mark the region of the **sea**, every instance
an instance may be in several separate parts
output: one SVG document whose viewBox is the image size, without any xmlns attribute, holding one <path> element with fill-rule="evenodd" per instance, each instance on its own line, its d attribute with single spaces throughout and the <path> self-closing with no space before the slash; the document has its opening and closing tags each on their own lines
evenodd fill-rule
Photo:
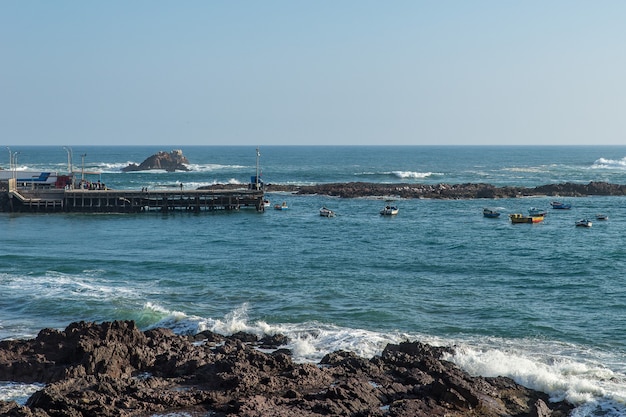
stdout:
<svg viewBox="0 0 626 417">
<path fill-rule="evenodd" d="M 490 200 L 401 199 L 393 195 L 346 199 L 326 196 L 268 192 L 272 204 L 286 202 L 288 210 L 178 211 L 149 211 L 132 214 L 74 213 L 0 213 L 0 340 L 35 337 L 42 328 L 63 329 L 74 321 L 134 320 L 142 330 L 163 326 L 183 335 L 208 330 L 227 335 L 238 331 L 287 335 L 296 362 L 317 362 L 329 351 L 348 350 L 369 358 L 380 354 L 387 344 L 409 340 L 456 348 L 447 358 L 474 376 L 506 376 L 530 388 L 547 392 L 553 400 L 567 400 L 577 405 L 573 416 L 626 416 L 626 197 L 596 196 L 558 199 L 573 206 L 570 210 L 553 210 L 549 204 L 558 197 L 544 196 Z M 626 146 L 262 146 L 14 146 L 0 152 L 0 166 L 5 169 L 73 172 L 114 189 L 192 189 L 213 184 L 246 184 L 258 173 L 266 184 L 303 185 L 354 182 L 425 184 L 489 183 L 498 186 L 535 186 L 567 182 L 585 184 L 593 181 L 626 184 Z M 159 171 L 121 172 L 130 163 L 139 163 L 156 152 L 180 149 L 189 161 L 189 171 L 171 172 Z M 23 402 L 41 386 L 1 381 L 0 399 Z M 549 210 L 544 222 L 535 224 L 511 224 L 508 213 L 527 213 L 532 206 Z M 396 216 L 381 216 L 378 211 L 391 201 L 400 208 Z M 483 217 L 483 207 L 498 208 L 503 214 L 497 219 Z M 336 211 L 336 218 L 321 217 L 318 210 L 324 206 Z M 581 217 L 593 220 L 591 228 L 574 227 Z M 599 213 L 609 216 L 606 221 L 595 220 Z"/>
</svg>

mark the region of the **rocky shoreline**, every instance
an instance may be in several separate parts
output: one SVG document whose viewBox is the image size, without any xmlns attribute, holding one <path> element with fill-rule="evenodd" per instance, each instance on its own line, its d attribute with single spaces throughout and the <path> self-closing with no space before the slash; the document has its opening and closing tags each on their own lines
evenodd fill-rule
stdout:
<svg viewBox="0 0 626 417">
<path fill-rule="evenodd" d="M 0 415 L 38 417 L 61 416 L 148 416 L 166 413 L 173 415 L 267 417 L 289 416 L 418 417 L 422 416 L 477 417 L 515 416 L 520 417 L 560 417 L 570 415 L 573 406 L 565 402 L 551 403 L 546 394 L 526 388 L 505 377 L 490 378 L 472 377 L 444 358 L 453 348 L 431 346 L 415 341 L 388 345 L 380 355 L 368 360 L 349 352 L 339 351 L 328 354 L 317 364 L 294 362 L 285 346 L 288 340 L 280 335 L 262 337 L 243 333 L 226 337 L 208 331 L 194 336 L 179 336 L 166 329 L 140 331 L 132 320 L 100 323 L 74 322 L 63 331 L 43 329 L 35 339 L 0 341 L 0 380 L 27 383 L 44 383 L 45 387 L 33 394 L 23 406 L 13 402 L 0 401 Z"/>
<path fill-rule="evenodd" d="M 536 196 L 571 197 L 598 196 L 626 196 L 626 185 L 612 184 L 604 182 L 590 182 L 586 184 L 571 183 L 548 184 L 535 187 L 497 187 L 493 185 L 482 183 L 448 184 L 371 183 L 359 182 L 350 182 L 348 183 L 333 183 L 303 186 L 276 184 L 266 184 L 265 188 L 266 192 L 286 192 L 304 195 L 318 194 L 344 198 L 373 197 L 389 197 L 407 199 L 418 199 L 422 198 L 437 199 L 483 199 L 514 198 Z M 217 184 L 212 186 L 201 187 L 201 189 L 213 189 L 238 188 L 242 185 L 230 184 Z"/>
</svg>

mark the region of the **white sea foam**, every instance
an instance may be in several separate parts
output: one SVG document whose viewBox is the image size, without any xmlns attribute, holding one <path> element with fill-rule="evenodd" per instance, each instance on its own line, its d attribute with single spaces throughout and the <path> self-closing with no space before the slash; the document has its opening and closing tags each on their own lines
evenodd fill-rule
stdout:
<svg viewBox="0 0 626 417">
<path fill-rule="evenodd" d="M 29 397 L 34 393 L 42 388 L 44 384 L 26 384 L 22 383 L 8 382 L 0 381 L 0 400 L 5 401 L 14 401 L 20 405 L 24 405 Z"/>
<path fill-rule="evenodd" d="M 438 175 L 444 175 L 440 173 L 426 172 L 403 171 L 392 171 L 391 174 L 401 179 L 418 179 L 427 178 L 431 176 Z"/>
<path fill-rule="evenodd" d="M 609 169 L 626 170 L 626 157 L 618 160 L 604 158 L 600 158 L 595 161 L 594 162 L 591 167 L 593 169 Z"/>
<path fill-rule="evenodd" d="M 206 164 L 197 164 L 192 163 L 188 164 L 185 164 L 188 169 L 193 172 L 215 172 L 246 169 L 250 167 L 238 165 Z M 98 162 L 89 164 L 89 171 L 100 171 L 104 173 L 119 173 L 124 168 L 130 165 L 139 165 L 141 162 L 133 161 L 125 161 L 127 162 L 120 163 Z M 129 173 L 137 172 L 166 173 L 166 170 L 150 170 L 146 171 L 130 171 Z"/>
<path fill-rule="evenodd" d="M 625 376 L 607 368 L 591 358 L 585 358 L 589 353 L 568 345 L 559 350 L 555 348 L 555 342 L 545 343 L 535 340 L 519 341 L 515 344 L 502 341 L 490 340 L 485 345 L 483 341 L 465 342 L 457 345 L 455 353 L 448 358 L 472 375 L 478 375 L 487 377 L 506 376 L 523 385 L 550 394 L 552 401 L 567 400 L 579 407 L 574 415 L 581 416 L 596 415 L 599 409 L 608 416 L 622 415 L 626 410 L 626 397 Z M 567 356 L 562 354 L 569 351 Z"/>
<path fill-rule="evenodd" d="M 373 172 L 363 172 L 354 174 L 357 176 L 391 176 L 396 178 L 405 179 L 422 179 L 427 178 L 433 176 L 443 176 L 443 173 L 427 172 L 404 171 L 396 170 L 397 171 Z"/>
</svg>

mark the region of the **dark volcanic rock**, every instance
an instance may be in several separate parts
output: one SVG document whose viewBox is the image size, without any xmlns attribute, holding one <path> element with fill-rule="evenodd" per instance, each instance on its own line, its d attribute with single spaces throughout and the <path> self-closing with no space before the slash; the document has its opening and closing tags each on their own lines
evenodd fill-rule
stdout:
<svg viewBox="0 0 626 417">
<path fill-rule="evenodd" d="M 380 356 L 368 360 L 349 352 L 335 352 L 325 356 L 319 365 L 294 363 L 284 348 L 269 354 L 256 349 L 260 344 L 278 346 L 289 342 L 281 335 L 259 339 L 252 335 L 217 336 L 209 332 L 193 337 L 177 336 L 168 330 L 158 329 L 142 332 L 131 322 L 96 323 L 72 323 L 64 331 L 42 330 L 36 339 L 0 342 L 0 380 L 47 383 L 45 387 L 31 396 L 25 406 L 0 401 L 0 414 L 15 416 L 143 416 L 158 413 L 184 412 L 194 415 L 261 417 L 294 416 L 361 416 L 366 417 L 475 416 L 560 417 L 570 414 L 571 406 L 564 402 L 550 403 L 547 395 L 522 387 L 507 377 L 491 378 L 472 377 L 442 357 L 453 349 L 428 346 L 418 342 L 408 342 L 387 346 Z M 211 340 L 222 340 L 216 346 Z"/>
<path fill-rule="evenodd" d="M 190 171 L 186 165 L 190 163 L 180 150 L 173 150 L 169 153 L 162 151 L 149 157 L 139 165 L 135 164 L 131 164 L 121 170 L 124 172 L 162 169 L 170 172 L 179 171 Z"/>
<path fill-rule="evenodd" d="M 291 192 L 299 194 L 316 194 L 334 196 L 345 198 L 368 197 L 387 197 L 411 199 L 425 198 L 438 199 L 503 198 L 511 198 L 529 196 L 542 196 L 577 197 L 593 195 L 614 196 L 626 196 L 626 185 L 620 185 L 601 182 L 591 182 L 587 184 L 565 183 L 544 185 L 532 188 L 507 186 L 499 187 L 489 184 L 480 183 L 452 184 L 389 184 L 353 182 L 349 183 L 335 183 L 306 186 L 294 186 L 275 184 L 266 185 L 266 191 Z"/>
<path fill-rule="evenodd" d="M 287 192 L 304 195 L 311 195 L 315 194 L 333 196 L 344 198 L 373 197 L 384 197 L 410 199 L 428 198 L 433 199 L 480 199 L 513 198 L 529 196 L 580 197 L 595 195 L 610 196 L 626 196 L 626 185 L 611 184 L 603 182 L 591 182 L 587 184 L 569 183 L 551 184 L 534 187 L 515 187 L 511 186 L 499 187 L 490 184 L 478 183 L 452 184 L 416 184 L 398 183 L 392 184 L 351 182 L 349 183 L 333 183 L 304 186 L 277 184 L 266 184 L 265 191 L 270 192 Z M 229 189 L 242 187 L 235 184 L 218 184 L 209 186 L 204 186 L 200 189 Z"/>
</svg>

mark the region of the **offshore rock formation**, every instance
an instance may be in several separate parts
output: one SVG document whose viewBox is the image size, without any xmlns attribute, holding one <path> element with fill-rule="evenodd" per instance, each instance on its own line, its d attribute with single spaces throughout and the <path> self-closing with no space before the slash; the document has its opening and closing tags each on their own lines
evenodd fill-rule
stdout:
<svg viewBox="0 0 626 417">
<path fill-rule="evenodd" d="M 225 337 L 209 332 L 203 332 L 193 337 L 179 336 L 164 328 L 141 332 L 130 320 L 98 324 L 82 322 L 69 325 L 63 332 L 44 328 L 34 340 L 0 341 L 0 380 L 46 383 L 45 387 L 31 396 L 25 406 L 0 400 L 0 415 L 41 417 L 58 416 L 147 416 L 157 413 L 222 416 L 265 417 L 292 416 L 417 417 L 424 416 L 474 417 L 478 416 L 555 417 L 567 416 L 573 407 L 566 403 L 549 403 L 547 395 L 521 386 L 505 377 L 492 378 L 472 377 L 442 358 L 451 348 L 434 347 L 417 342 L 407 342 L 387 346 L 380 356 L 368 360 L 348 352 L 338 351 L 325 356 L 318 365 L 293 363 L 288 350 L 279 348 L 288 341 L 282 336 L 267 336 L 259 340 L 256 336 L 243 333 Z M 263 353 L 258 348 L 273 349 L 272 353 Z"/>
<path fill-rule="evenodd" d="M 140 171 L 158 169 L 162 169 L 169 172 L 180 171 L 189 171 L 186 165 L 190 163 L 183 154 L 182 150 L 173 150 L 169 153 L 161 151 L 145 159 L 140 165 L 134 164 L 130 164 L 126 167 L 122 169 L 123 172 Z"/>
<path fill-rule="evenodd" d="M 587 184 L 565 183 L 544 185 L 532 188 L 524 187 L 497 187 L 493 185 L 481 183 L 451 184 L 412 184 L 400 183 L 390 184 L 355 182 L 349 183 L 335 183 L 306 186 L 297 186 L 274 184 L 266 185 L 266 191 L 291 192 L 298 194 L 315 194 L 349 198 L 383 196 L 408 199 L 428 198 L 435 199 L 444 199 L 511 198 L 531 196 L 538 196 L 581 197 L 593 195 L 610 196 L 626 196 L 626 185 L 611 184 L 603 182 L 591 182 Z"/>
</svg>

